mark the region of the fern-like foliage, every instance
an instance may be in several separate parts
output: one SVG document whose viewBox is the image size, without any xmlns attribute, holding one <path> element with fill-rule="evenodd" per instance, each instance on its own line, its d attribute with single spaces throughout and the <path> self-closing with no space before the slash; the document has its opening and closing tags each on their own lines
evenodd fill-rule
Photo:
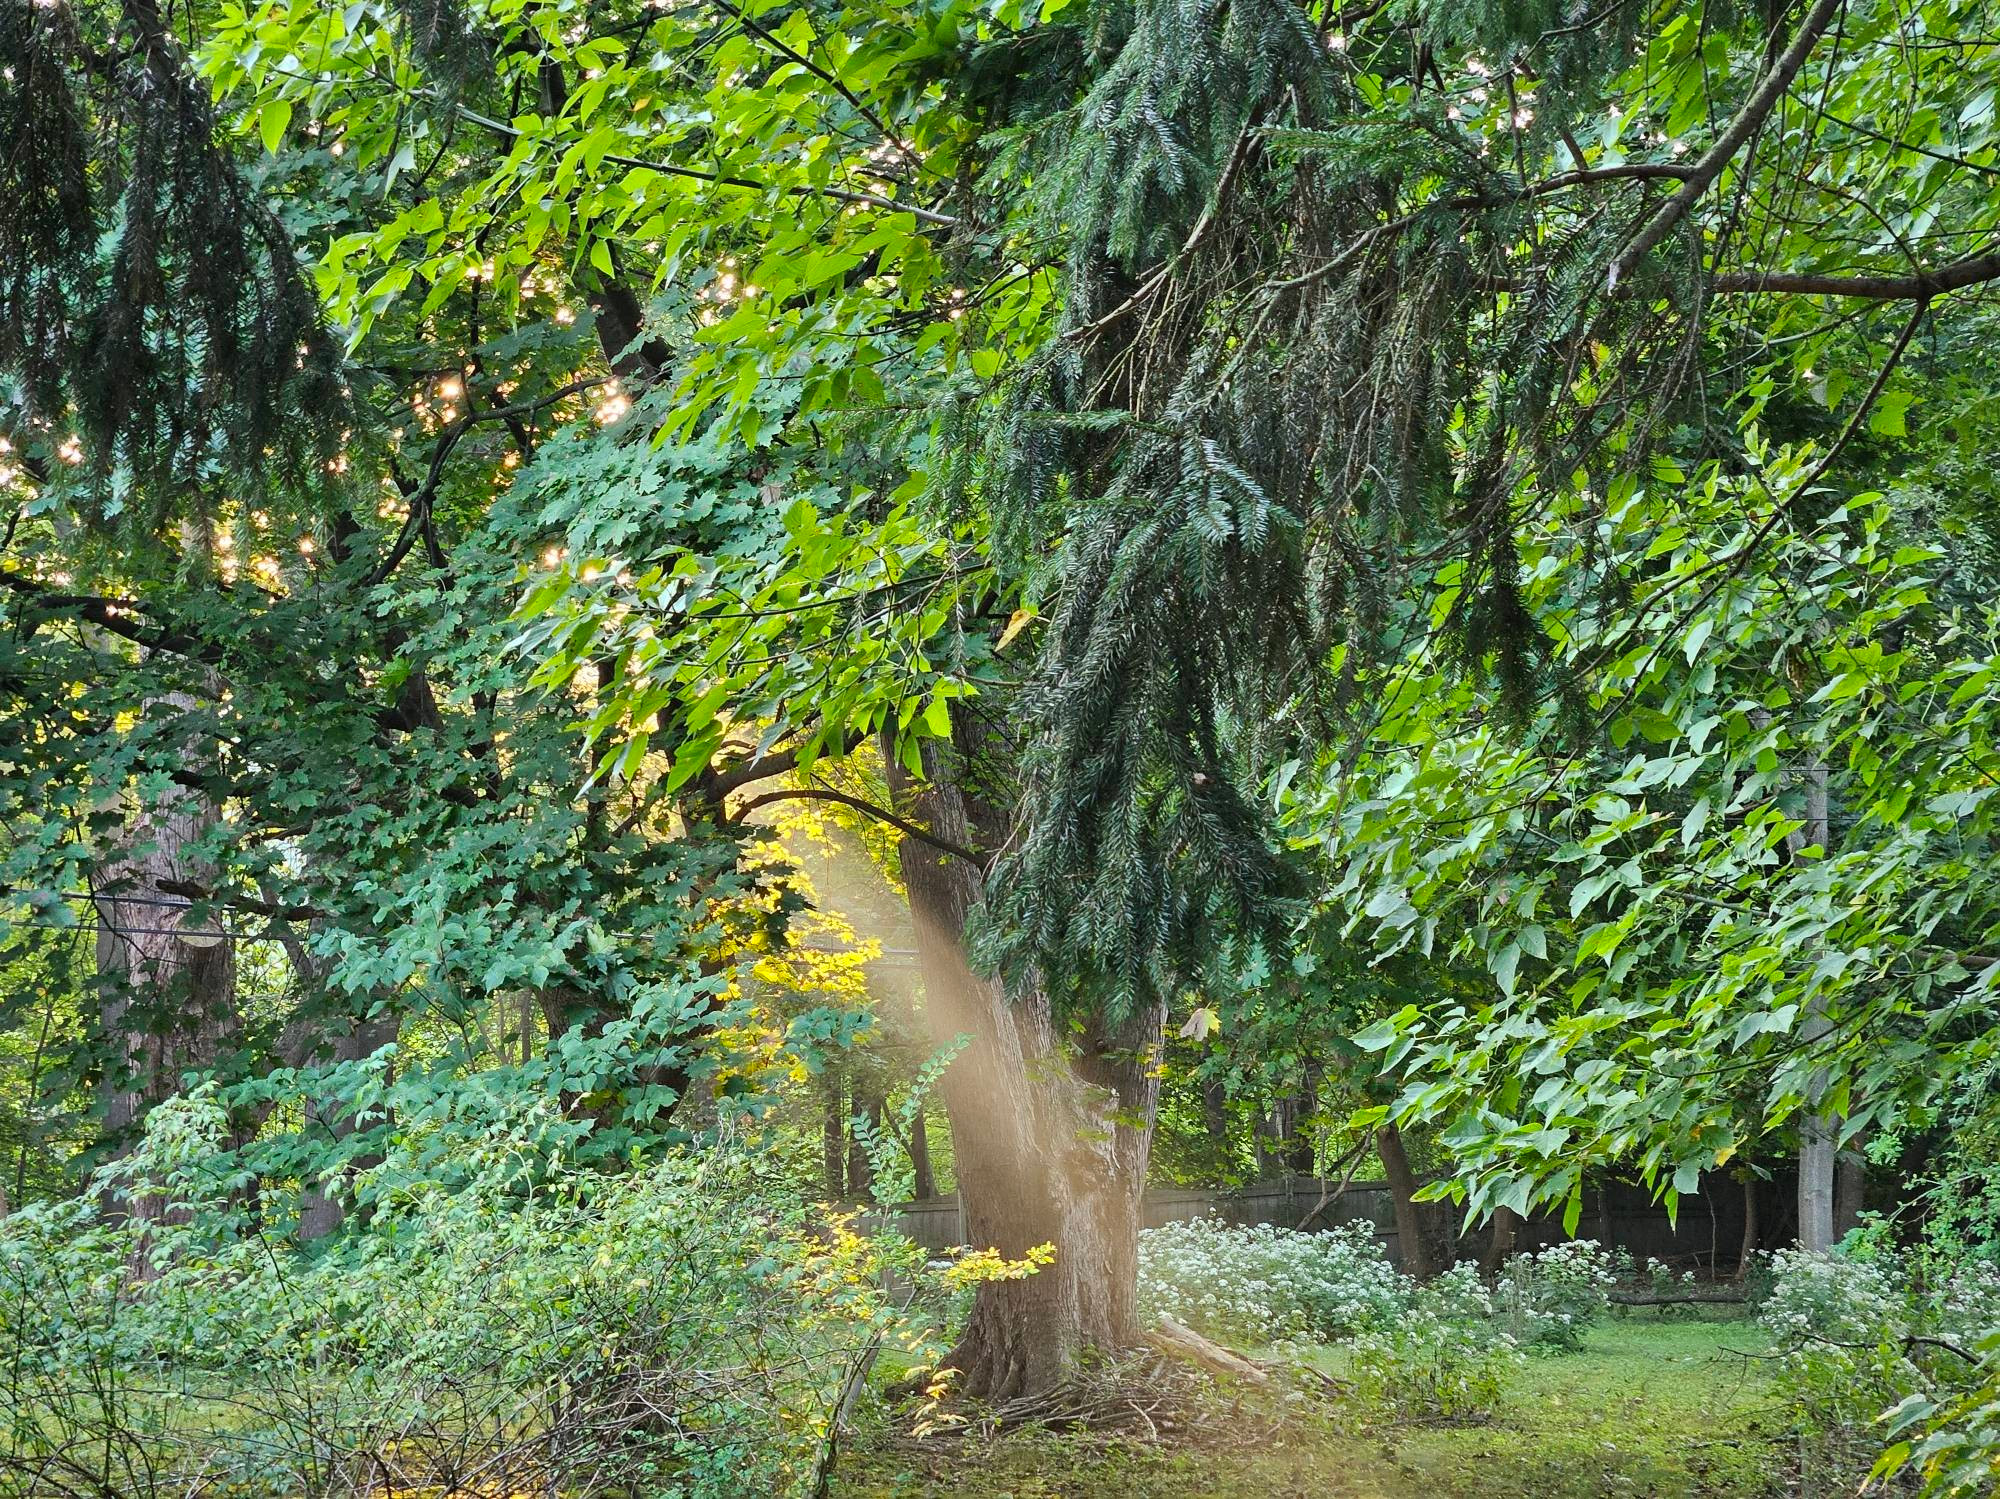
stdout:
<svg viewBox="0 0 2000 1499">
<path fill-rule="evenodd" d="M 9 424 L 16 440 L 53 451 L 73 436 L 93 477 L 115 477 L 124 522 L 155 526 L 212 480 L 315 482 L 350 417 L 337 344 L 327 336 L 292 238 L 268 197 L 256 190 L 221 131 L 209 91 L 184 64 L 177 38 L 153 0 L 125 0 L 119 5 L 52 6 L 10 1 L 0 7 L 0 58 L 10 80 L 0 96 L 0 291 L 0 370 L 15 387 Z"/>
</svg>

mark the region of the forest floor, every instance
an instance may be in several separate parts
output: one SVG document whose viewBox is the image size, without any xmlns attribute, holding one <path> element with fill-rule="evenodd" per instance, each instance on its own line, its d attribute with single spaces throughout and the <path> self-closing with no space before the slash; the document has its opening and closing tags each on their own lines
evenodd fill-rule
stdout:
<svg viewBox="0 0 2000 1499">
<path fill-rule="evenodd" d="M 1477 1425 L 1410 1427 L 1344 1403 L 1300 1416 L 1255 1445 L 1157 1446 L 1045 1434 L 920 1442 L 879 1431 L 856 1444 L 839 1464 L 834 1499 L 1267 1499 L 1599 1499 L 1608 1495 L 1687 1499 L 1763 1499 L 1797 1493 L 1793 1447 L 1761 1361 L 1759 1334 L 1740 1321 L 1664 1321 L 1635 1317 L 1594 1327 L 1580 1352 L 1530 1357 L 1514 1375 L 1491 1419 Z"/>
</svg>

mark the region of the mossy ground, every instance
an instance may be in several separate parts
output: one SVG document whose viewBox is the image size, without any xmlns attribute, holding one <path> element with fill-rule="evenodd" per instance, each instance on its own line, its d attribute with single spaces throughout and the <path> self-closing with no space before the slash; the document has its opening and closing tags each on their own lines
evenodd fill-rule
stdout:
<svg viewBox="0 0 2000 1499">
<path fill-rule="evenodd" d="M 1663 1321 L 1637 1316 L 1596 1326 L 1579 1353 L 1531 1357 L 1515 1374 L 1489 1422 L 1460 1427 L 1408 1427 L 1348 1404 L 1301 1416 L 1283 1435 L 1246 1450 L 1163 1449 L 1048 1435 L 1019 1435 L 984 1443 L 916 1444 L 882 1435 L 856 1444 L 840 1465 L 833 1491 L 837 1499 L 1302 1499 L 1595 1499 L 1612 1494 L 1662 1499 L 1741 1499 L 1788 1494 L 1791 1448 L 1760 1362 L 1731 1350 L 1755 1351 L 1762 1346 L 1753 1328 L 1727 1321 Z"/>
</svg>

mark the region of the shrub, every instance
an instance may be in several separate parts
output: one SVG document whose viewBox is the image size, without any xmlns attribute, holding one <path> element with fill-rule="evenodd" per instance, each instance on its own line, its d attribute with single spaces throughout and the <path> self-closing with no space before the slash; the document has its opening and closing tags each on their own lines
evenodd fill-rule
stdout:
<svg viewBox="0 0 2000 1499">
<path fill-rule="evenodd" d="M 1471 1264 L 1458 1266 L 1421 1287 L 1389 1266 L 1370 1224 L 1352 1223 L 1324 1233 L 1306 1234 L 1265 1226 L 1241 1227 L 1201 1218 L 1146 1232 L 1141 1239 L 1140 1310 L 1148 1318 L 1167 1315 L 1218 1339 L 1257 1344 L 1344 1343 L 1358 1394 L 1407 1420 L 1462 1421 L 1490 1410 L 1516 1352 L 1514 1340 L 1496 1318 L 1493 1300 Z"/>
<path fill-rule="evenodd" d="M 28 1209 L 0 1223 L 0 1331 L 10 1346 L 0 1491 L 155 1495 L 209 1492 L 311 1499 L 379 1492 L 637 1492 L 660 1497 L 809 1492 L 830 1414 L 860 1348 L 901 1330 L 876 1289 L 881 1253 L 841 1225 L 821 1230 L 780 1208 L 747 1161 L 673 1159 L 613 1177 L 551 1168 L 544 1135 L 558 1118 L 526 1110 L 508 1135 L 449 1145 L 438 1165 L 452 1191 L 402 1157 L 377 1168 L 374 1221 L 316 1254 L 263 1234 L 245 1204 L 204 1169 L 225 1124 L 220 1110 L 198 1096 L 156 1109 L 146 1144 L 119 1176 L 171 1205 L 169 1219 L 149 1225 L 107 1218 L 89 1200 Z"/>
<path fill-rule="evenodd" d="M 1498 1314 L 1514 1339 L 1520 1346 L 1568 1350 L 1579 1348 L 1589 1327 L 1602 1316 L 1608 1304 L 1608 1290 L 1616 1281 L 1613 1257 L 1591 1239 L 1555 1244 L 1536 1253 L 1515 1255 L 1503 1270 L 1497 1290 Z"/>
<path fill-rule="evenodd" d="M 1394 1320 L 1409 1302 L 1410 1285 L 1387 1261 L 1369 1224 L 1348 1224 L 1324 1233 L 1308 1234 L 1267 1226 L 1236 1226 L 1201 1217 L 1147 1231 L 1141 1236 L 1138 1297 L 1141 1316 L 1149 1320 L 1165 1315 L 1220 1340 L 1264 1344 L 1301 1340 L 1335 1341 Z"/>
<path fill-rule="evenodd" d="M 1354 1372 L 1361 1392 L 1405 1420 L 1443 1422 L 1464 1421 L 1487 1414 L 1498 1399 L 1506 1373 L 1519 1357 L 1514 1338 L 1500 1327 L 1490 1295 L 1472 1264 L 1459 1264 L 1416 1291 L 1407 1309 L 1391 1322 L 1356 1339 Z"/>
<path fill-rule="evenodd" d="M 1772 1289 L 1758 1316 L 1778 1346 L 1782 1384 L 1792 1406 L 1811 1476 L 1850 1485 L 1869 1472 L 1901 1475 L 1931 1494 L 1989 1493 L 2000 1447 L 2000 1272 L 1980 1260 L 1948 1265 L 1929 1256 L 1910 1257 L 1864 1233 L 1831 1256 L 1786 1249 L 1771 1256 Z M 1879 1456 L 1885 1430 L 1894 1443 Z"/>
</svg>

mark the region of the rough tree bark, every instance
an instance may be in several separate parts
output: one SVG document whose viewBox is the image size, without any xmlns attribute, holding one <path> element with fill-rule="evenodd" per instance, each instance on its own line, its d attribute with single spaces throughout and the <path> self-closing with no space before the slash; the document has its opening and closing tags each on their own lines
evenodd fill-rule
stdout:
<svg viewBox="0 0 2000 1499">
<path fill-rule="evenodd" d="M 1425 1234 L 1421 1210 L 1415 1198 L 1418 1185 L 1396 1126 L 1386 1122 L 1376 1132 L 1375 1145 L 1390 1191 L 1403 1272 L 1421 1281 L 1431 1280 L 1436 1271 Z"/>
<path fill-rule="evenodd" d="M 1055 1246 L 1055 1262 L 1035 1275 L 980 1284 L 962 1339 L 946 1359 L 966 1395 L 997 1401 L 1048 1388 L 1073 1372 L 1086 1348 L 1117 1348 L 1137 1341 L 1135 1298 L 1139 1209 L 1159 1094 L 1154 1063 L 1164 1012 L 1153 1006 L 1114 1023 L 1087 1023 L 1073 1053 L 1060 1046 L 1045 993 L 1010 996 L 999 981 L 975 973 L 965 949 L 965 923 L 986 895 L 981 868 L 924 840 L 905 836 L 901 853 L 932 1034 L 942 1042 L 961 1035 L 971 1039 L 941 1078 L 968 1243 L 1018 1260 L 1043 1243 Z M 921 785 L 892 768 L 891 786 L 899 807 L 942 841 L 960 847 L 996 847 L 1005 819 L 966 793 L 954 751 L 931 750 Z"/>
<path fill-rule="evenodd" d="M 195 790 L 171 784 L 152 804 L 137 808 L 113 852 L 92 878 L 93 902 L 99 927 L 95 947 L 100 1032 L 109 1053 L 101 1083 L 106 1137 L 120 1154 L 130 1150 L 139 1125 L 151 1108 L 178 1090 L 183 1073 L 213 1068 L 239 1033 L 234 942 L 221 931 L 219 914 L 193 919 L 187 899 L 164 894 L 160 886 L 207 888 L 215 871 L 193 852 L 221 816 L 213 801 Z M 115 1202 L 114 1210 L 151 1220 L 161 1216 L 161 1203 L 144 1199 Z M 186 702 L 163 702 L 160 706 L 186 707 Z"/>
</svg>

